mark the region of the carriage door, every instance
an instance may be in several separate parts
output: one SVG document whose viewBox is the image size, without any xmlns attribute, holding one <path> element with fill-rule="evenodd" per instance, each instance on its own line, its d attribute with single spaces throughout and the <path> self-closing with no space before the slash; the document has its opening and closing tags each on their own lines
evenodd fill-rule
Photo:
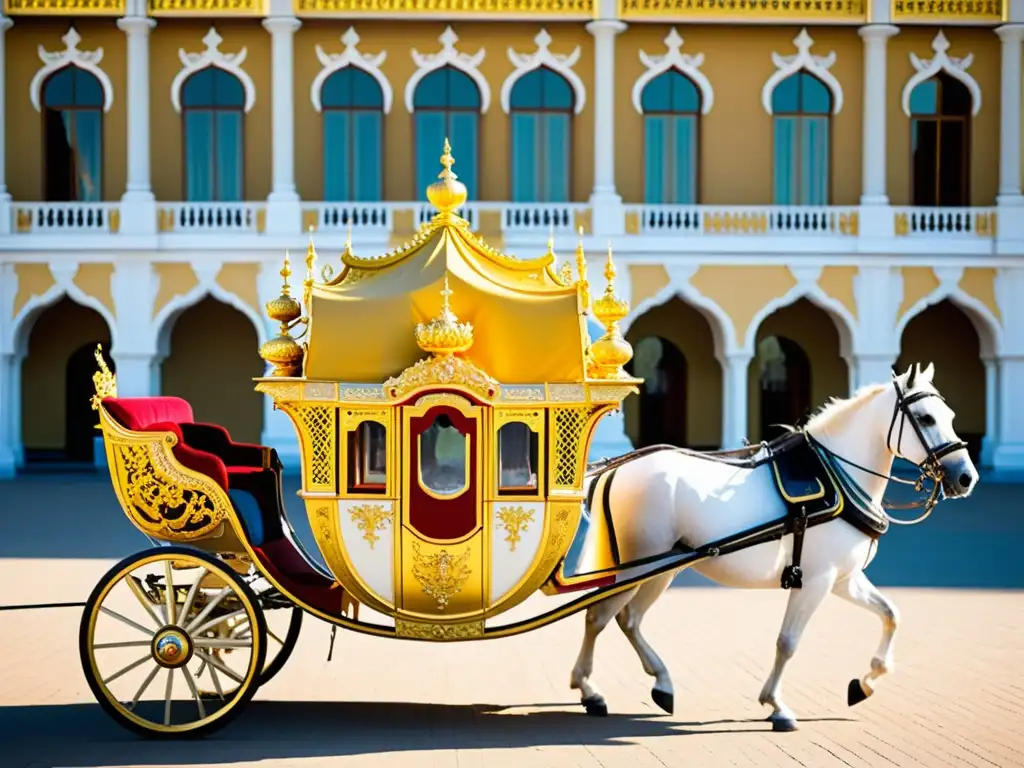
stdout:
<svg viewBox="0 0 1024 768">
<path fill-rule="evenodd" d="M 419 398 L 414 405 L 403 407 L 403 490 L 401 547 L 399 555 L 401 587 L 399 609 L 406 614 L 414 614 L 433 619 L 479 612 L 484 608 L 485 583 L 481 473 L 483 463 L 482 428 L 482 408 L 457 395 L 439 392 Z"/>
</svg>

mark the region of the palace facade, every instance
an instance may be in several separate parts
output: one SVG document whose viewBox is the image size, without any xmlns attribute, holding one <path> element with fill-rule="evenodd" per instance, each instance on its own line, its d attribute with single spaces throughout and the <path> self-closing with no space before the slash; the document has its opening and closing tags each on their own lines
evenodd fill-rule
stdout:
<svg viewBox="0 0 1024 768">
<path fill-rule="evenodd" d="M 986 468 L 1024 470 L 1024 199 L 1022 188 L 1022 0 L 235 0 L 6 0 L 0 23 L 0 412 L 0 476 L 50 462 L 99 462 L 90 398 L 96 343 L 107 349 L 122 395 L 177 394 L 192 401 L 198 420 L 223 422 L 240 440 L 274 445 L 296 467 L 295 431 L 250 382 L 265 371 L 257 346 L 276 332 L 262 305 L 279 294 L 282 257 L 289 248 L 298 280 L 311 236 L 322 265 L 336 269 L 347 239 L 361 256 L 383 253 L 406 241 L 432 212 L 423 191 L 436 177 L 445 136 L 472 201 L 461 212 L 491 244 L 513 254 L 540 255 L 551 245 L 561 264 L 583 246 L 593 292 L 602 291 L 605 249 L 615 251 L 617 290 L 632 306 L 622 329 L 635 349 L 633 372 L 647 380 L 642 394 L 602 425 L 593 452 L 602 455 L 660 441 L 707 449 L 771 436 L 773 423 L 796 423 L 813 407 L 916 361 L 936 363 L 936 384 L 957 413 L 955 426 Z"/>
</svg>

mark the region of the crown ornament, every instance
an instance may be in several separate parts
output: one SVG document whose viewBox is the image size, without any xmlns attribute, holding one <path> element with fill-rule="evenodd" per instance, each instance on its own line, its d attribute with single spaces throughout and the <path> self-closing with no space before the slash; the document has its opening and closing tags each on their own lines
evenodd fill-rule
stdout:
<svg viewBox="0 0 1024 768">
<path fill-rule="evenodd" d="M 261 358 L 273 365 L 272 375 L 276 377 L 293 377 L 299 375 L 304 355 L 302 347 L 291 335 L 291 329 L 300 319 L 302 311 L 298 301 L 291 295 L 289 281 L 291 270 L 289 254 L 287 252 L 280 274 L 283 278 L 282 291 L 278 297 L 266 303 L 265 308 L 270 319 L 280 323 L 279 336 L 264 342 L 259 351 Z"/>
<path fill-rule="evenodd" d="M 633 355 L 632 347 L 623 337 L 619 328 L 619 322 L 629 314 L 629 304 L 615 294 L 614 281 L 617 274 L 612 255 L 610 242 L 604 272 L 607 284 L 604 294 L 593 302 L 593 313 L 606 329 L 605 334 L 591 345 L 590 350 L 591 365 L 587 375 L 597 379 L 620 379 L 628 376 L 622 367 L 631 360 Z"/>
<path fill-rule="evenodd" d="M 426 352 L 441 356 L 449 356 L 466 351 L 472 346 L 474 339 L 474 330 L 472 324 L 460 321 L 450 307 L 449 298 L 453 292 L 449 287 L 447 274 L 444 280 L 444 287 L 441 293 L 443 299 L 442 308 L 438 316 L 427 323 L 418 323 L 415 329 L 415 336 L 418 346 Z"/>
<path fill-rule="evenodd" d="M 443 147 L 443 153 L 440 159 L 443 169 L 438 175 L 438 180 L 427 187 L 426 192 L 428 200 L 432 203 L 439 212 L 439 216 L 455 217 L 454 211 L 464 205 L 468 197 L 467 187 L 461 182 L 451 168 L 455 161 L 451 153 L 450 141 L 446 137 Z"/>
</svg>

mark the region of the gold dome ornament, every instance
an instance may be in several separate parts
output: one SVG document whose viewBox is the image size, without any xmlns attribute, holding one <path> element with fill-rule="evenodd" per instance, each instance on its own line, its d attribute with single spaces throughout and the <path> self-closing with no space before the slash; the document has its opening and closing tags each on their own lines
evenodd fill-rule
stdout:
<svg viewBox="0 0 1024 768">
<path fill-rule="evenodd" d="M 428 199 L 439 212 L 439 216 L 456 217 L 453 212 L 465 204 L 468 197 L 468 192 L 466 187 L 450 169 L 455 162 L 451 152 L 451 147 L 447 137 L 444 142 L 443 153 L 440 159 L 443 169 L 438 175 L 439 181 L 433 183 L 427 187 L 426 192 Z"/>
<path fill-rule="evenodd" d="M 448 297 L 453 293 L 449 287 L 447 274 L 444 279 L 444 288 L 441 292 L 443 299 L 442 308 L 439 315 L 426 324 L 418 323 L 415 329 L 415 336 L 418 346 L 426 352 L 441 356 L 448 356 L 466 351 L 472 346 L 474 339 L 474 328 L 469 322 L 459 322 L 457 317 L 451 309 Z"/>
<path fill-rule="evenodd" d="M 278 336 L 265 342 L 259 349 L 261 358 L 273 365 L 272 375 L 279 377 L 293 377 L 299 375 L 304 354 L 301 346 L 290 334 L 291 329 L 301 316 L 301 307 L 296 299 L 291 296 L 288 279 L 291 274 L 289 254 L 286 252 L 283 268 L 279 271 L 283 279 L 282 292 L 280 296 L 266 303 L 265 308 L 269 318 L 281 324 Z"/>
<path fill-rule="evenodd" d="M 596 379 L 616 379 L 629 377 L 622 367 L 632 359 L 633 351 L 631 346 L 622 336 L 618 324 L 629 312 L 629 303 L 615 295 L 614 282 L 616 271 L 612 257 L 610 242 L 604 274 L 608 282 L 604 294 L 593 302 L 593 313 L 606 329 L 605 334 L 590 346 L 590 357 L 593 364 L 587 374 Z"/>
</svg>

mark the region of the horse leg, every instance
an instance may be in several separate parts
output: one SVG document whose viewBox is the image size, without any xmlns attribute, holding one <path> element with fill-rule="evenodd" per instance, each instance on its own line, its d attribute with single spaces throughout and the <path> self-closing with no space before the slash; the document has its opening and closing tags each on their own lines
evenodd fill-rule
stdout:
<svg viewBox="0 0 1024 768">
<path fill-rule="evenodd" d="M 894 670 L 893 645 L 899 619 L 899 612 L 895 605 L 874 586 L 863 571 L 858 571 L 849 577 L 837 582 L 833 589 L 834 594 L 877 615 L 882 621 L 883 629 L 881 641 L 871 662 L 871 670 L 862 680 L 852 679 L 848 688 L 848 705 L 853 706 L 871 696 L 874 691 L 874 680 Z"/>
<path fill-rule="evenodd" d="M 672 581 L 675 573 L 668 573 L 645 582 L 637 591 L 636 596 L 620 610 L 616 617 L 619 626 L 630 642 L 639 657 L 645 673 L 656 679 L 651 693 L 653 701 L 662 709 L 671 715 L 674 711 L 674 689 L 670 675 L 665 664 L 641 634 L 640 625 L 645 614 L 657 599 L 661 597 Z"/>
<path fill-rule="evenodd" d="M 570 688 L 581 691 L 581 702 L 588 715 L 607 716 L 607 705 L 603 695 L 588 681 L 593 672 L 594 651 L 597 637 L 612 619 L 634 596 L 637 590 L 633 589 L 610 597 L 589 608 L 586 613 L 584 636 L 580 652 L 571 674 Z"/>
<path fill-rule="evenodd" d="M 802 588 L 791 590 L 783 623 L 778 636 L 774 666 L 760 693 L 759 703 L 769 705 L 774 709 L 768 720 L 773 723 L 773 731 L 794 731 L 797 727 L 795 714 L 783 702 L 781 696 L 782 675 L 787 664 L 795 653 L 802 635 L 810 619 L 834 586 L 836 575 L 833 570 L 810 578 L 805 576 Z"/>
</svg>

